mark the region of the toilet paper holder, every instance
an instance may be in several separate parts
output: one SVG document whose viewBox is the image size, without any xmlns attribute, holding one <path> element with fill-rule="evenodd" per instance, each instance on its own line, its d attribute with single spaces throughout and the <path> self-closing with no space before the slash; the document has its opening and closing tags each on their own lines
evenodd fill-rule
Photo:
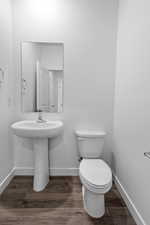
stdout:
<svg viewBox="0 0 150 225">
<path fill-rule="evenodd" d="M 150 159 L 150 152 L 144 152 L 144 156 L 145 156 Z"/>
</svg>

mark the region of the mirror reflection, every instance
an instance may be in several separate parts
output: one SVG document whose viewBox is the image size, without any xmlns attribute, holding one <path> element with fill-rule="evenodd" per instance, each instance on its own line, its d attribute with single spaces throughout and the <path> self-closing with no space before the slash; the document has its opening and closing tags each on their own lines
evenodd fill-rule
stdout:
<svg viewBox="0 0 150 225">
<path fill-rule="evenodd" d="M 64 60 L 64 48 L 63 43 L 55 43 L 33 42 L 24 42 L 21 44 L 22 74 L 22 80 L 21 78 L 22 85 L 21 89 L 22 109 L 23 112 L 36 112 L 40 111 L 49 112 L 62 112 L 63 108 L 63 94 Z"/>
</svg>

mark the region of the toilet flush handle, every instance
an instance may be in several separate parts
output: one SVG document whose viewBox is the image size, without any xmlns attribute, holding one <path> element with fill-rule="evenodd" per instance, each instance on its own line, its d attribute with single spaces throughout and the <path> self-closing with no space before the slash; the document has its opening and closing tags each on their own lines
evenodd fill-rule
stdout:
<svg viewBox="0 0 150 225">
<path fill-rule="evenodd" d="M 145 156 L 150 159 L 150 152 L 145 152 L 144 155 Z"/>
<path fill-rule="evenodd" d="M 82 141 L 86 141 L 86 137 L 78 137 L 78 140 Z"/>
</svg>

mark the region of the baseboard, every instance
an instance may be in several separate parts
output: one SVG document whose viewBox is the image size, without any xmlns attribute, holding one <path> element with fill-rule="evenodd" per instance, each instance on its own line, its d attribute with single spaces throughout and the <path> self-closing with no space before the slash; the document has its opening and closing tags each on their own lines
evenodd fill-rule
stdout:
<svg viewBox="0 0 150 225">
<path fill-rule="evenodd" d="M 14 172 L 15 172 L 13 168 L 6 177 L 0 184 L 0 194 L 2 194 L 2 193 L 8 185 L 14 176 Z"/>
<path fill-rule="evenodd" d="M 117 188 L 125 202 L 127 206 L 135 221 L 137 225 L 147 225 L 139 212 L 134 204 L 132 200 L 121 183 L 116 175 L 113 175 L 115 183 L 117 187 Z"/>
<path fill-rule="evenodd" d="M 78 176 L 79 175 L 78 170 L 78 168 L 50 168 L 50 174 L 53 176 Z"/>
<path fill-rule="evenodd" d="M 29 167 L 15 167 L 14 170 L 14 175 L 17 176 L 33 176 L 34 174 L 34 169 Z"/>
<path fill-rule="evenodd" d="M 78 168 L 50 168 L 50 172 L 49 170 L 51 176 L 78 176 Z M 34 169 L 29 167 L 15 167 L 15 170 L 14 175 L 19 176 L 33 176 L 34 174 Z"/>
</svg>

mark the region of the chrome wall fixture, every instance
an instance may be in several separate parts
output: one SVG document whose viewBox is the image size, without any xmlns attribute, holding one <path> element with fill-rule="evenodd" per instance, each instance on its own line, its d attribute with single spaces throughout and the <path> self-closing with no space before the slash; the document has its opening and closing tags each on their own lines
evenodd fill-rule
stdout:
<svg viewBox="0 0 150 225">
<path fill-rule="evenodd" d="M 4 81 L 4 77 L 5 73 L 3 69 L 1 67 L 0 70 L 0 86 Z"/>
<path fill-rule="evenodd" d="M 25 94 L 27 89 L 27 81 L 26 80 L 22 78 L 22 94 Z"/>
<path fill-rule="evenodd" d="M 145 152 L 144 155 L 145 156 L 150 159 L 150 152 Z"/>
</svg>

